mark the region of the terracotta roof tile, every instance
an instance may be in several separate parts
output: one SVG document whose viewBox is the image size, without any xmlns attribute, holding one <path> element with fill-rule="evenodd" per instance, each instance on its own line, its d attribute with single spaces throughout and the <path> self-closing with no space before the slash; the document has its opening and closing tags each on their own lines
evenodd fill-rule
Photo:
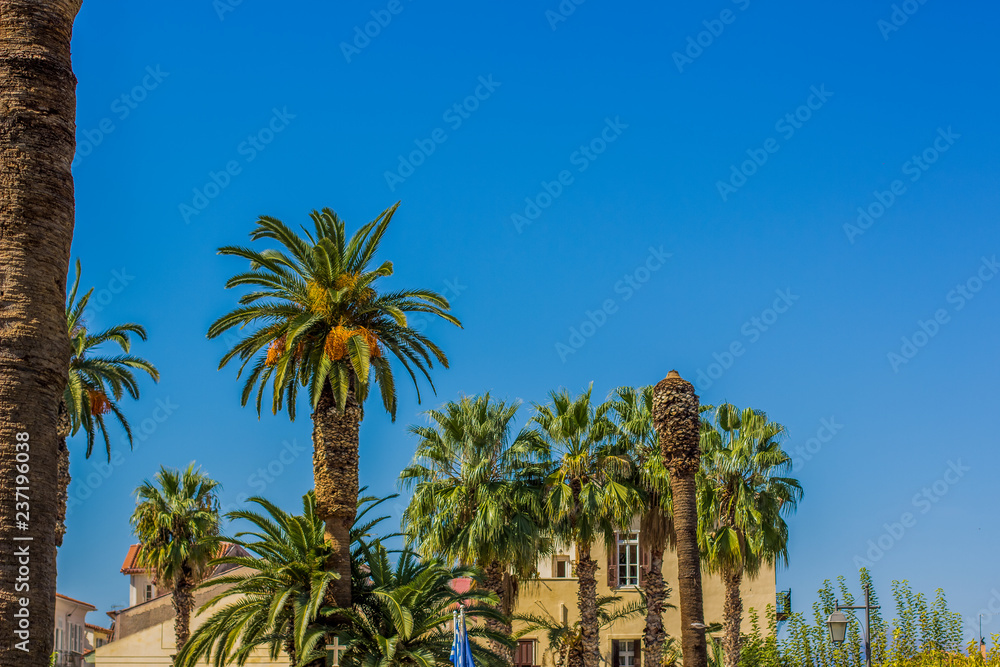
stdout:
<svg viewBox="0 0 1000 667">
<path fill-rule="evenodd" d="M 93 605 L 89 603 L 83 602 L 67 596 L 57 593 L 56 596 L 77 604 L 88 607 L 92 610 L 96 611 L 97 608 Z"/>
</svg>

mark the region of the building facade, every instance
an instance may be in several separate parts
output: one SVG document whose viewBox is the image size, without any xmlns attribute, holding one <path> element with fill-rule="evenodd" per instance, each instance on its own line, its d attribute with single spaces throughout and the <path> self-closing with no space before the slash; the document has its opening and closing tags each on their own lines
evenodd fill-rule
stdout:
<svg viewBox="0 0 1000 667">
<path fill-rule="evenodd" d="M 87 614 L 91 611 L 96 611 L 96 606 L 56 593 L 54 636 L 55 666 L 60 667 L 81 667 L 85 654 L 89 653 L 94 647 L 92 632 L 88 630 L 86 619 Z"/>
<path fill-rule="evenodd" d="M 574 572 L 575 547 L 559 548 L 553 556 L 542 559 L 538 565 L 538 578 L 521 585 L 516 613 L 547 617 L 557 623 L 571 625 L 579 620 L 577 597 L 578 582 Z M 644 543 L 636 520 L 631 531 L 617 534 L 615 542 L 610 549 L 602 542 L 592 546 L 592 556 L 597 562 L 597 596 L 619 595 L 622 604 L 641 600 L 643 573 L 649 566 L 650 554 Z M 642 664 L 642 657 L 645 614 L 616 622 L 600 631 L 602 658 L 606 664 L 615 667 L 636 667 Z M 774 568 L 764 568 L 754 580 L 744 580 L 741 589 L 744 607 L 744 628 L 749 629 L 749 610 L 754 607 L 763 618 L 765 607 L 776 605 L 776 582 Z M 517 667 L 553 667 L 555 660 L 543 631 L 534 631 L 520 638 L 515 657 Z M 720 577 L 703 573 L 705 623 L 722 622 L 725 589 Z M 679 641 L 681 632 L 678 594 L 675 588 L 666 602 L 675 606 L 664 610 L 663 619 L 665 632 Z M 664 552 L 662 572 L 668 587 L 676 585 L 677 559 L 675 552 L 668 550 Z M 525 624 L 514 622 L 515 631 L 522 629 Z"/>
</svg>

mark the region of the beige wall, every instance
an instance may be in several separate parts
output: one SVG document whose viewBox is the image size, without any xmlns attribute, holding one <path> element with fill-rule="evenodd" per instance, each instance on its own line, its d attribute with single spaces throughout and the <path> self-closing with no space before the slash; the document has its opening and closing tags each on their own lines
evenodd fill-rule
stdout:
<svg viewBox="0 0 1000 667">
<path fill-rule="evenodd" d="M 547 558 L 539 564 L 540 579 L 522 585 L 517 609 L 518 613 L 548 614 L 558 622 L 565 617 L 571 624 L 579 619 L 577 603 L 577 580 L 573 578 L 553 579 L 553 558 Z M 775 604 L 776 590 L 775 571 L 766 567 L 754 581 L 744 581 L 741 589 L 744 605 L 744 627 L 749 628 L 749 608 L 756 608 L 762 615 L 766 606 Z M 603 657 L 611 664 L 611 641 L 617 639 L 641 639 L 644 627 L 644 614 L 631 619 L 620 621 L 601 633 L 601 648 Z M 597 596 L 619 595 L 624 603 L 640 600 L 640 594 L 633 588 L 611 590 L 608 584 L 607 552 L 602 542 L 593 548 L 593 556 L 597 563 Z M 723 617 L 724 587 L 719 577 L 703 574 L 703 590 L 705 605 L 706 623 L 721 622 Z M 673 590 L 668 602 L 680 606 L 676 587 L 677 565 L 676 554 L 669 551 L 664 554 L 663 572 L 666 582 Z M 543 632 L 534 632 L 522 638 L 535 640 L 534 665 L 553 666 L 552 656 L 547 654 L 547 643 Z M 680 622 L 679 609 L 667 609 L 664 614 L 664 625 L 667 634 L 680 639 Z M 574 549 L 563 549 L 564 554 L 575 557 Z M 515 629 L 524 625 L 515 622 Z"/>
<path fill-rule="evenodd" d="M 85 626 L 87 613 L 95 609 L 92 605 L 80 603 L 57 595 L 55 609 L 54 650 L 58 653 L 56 665 L 59 667 L 80 665 L 82 654 L 93 646 L 88 642 L 87 631 Z"/>
</svg>

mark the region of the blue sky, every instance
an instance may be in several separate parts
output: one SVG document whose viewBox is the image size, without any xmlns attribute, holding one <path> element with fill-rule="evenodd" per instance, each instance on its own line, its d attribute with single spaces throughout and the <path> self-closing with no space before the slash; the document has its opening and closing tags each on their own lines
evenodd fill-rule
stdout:
<svg viewBox="0 0 1000 667">
<path fill-rule="evenodd" d="M 605 394 L 618 385 L 654 383 L 674 367 L 697 384 L 703 402 L 757 406 L 785 425 L 806 498 L 791 521 L 791 566 L 778 573 L 778 587 L 792 590 L 795 610 L 807 609 L 823 579 L 852 574 L 867 559 L 885 601 L 893 579 L 909 579 L 918 591 L 944 586 L 955 609 L 972 618 L 984 607 L 1000 611 L 994 472 L 1000 467 L 995 427 L 998 305 L 998 159 L 995 6 L 940 3 L 845 2 L 804 8 L 801 3 L 717 0 L 676 7 L 631 3 L 524 2 L 485 6 L 405 0 L 276 6 L 253 2 L 198 0 L 164 5 L 85 3 L 74 32 L 74 65 L 79 81 L 76 256 L 84 262 L 84 284 L 96 287 L 92 327 L 131 319 L 147 326 L 150 340 L 135 347 L 163 373 L 161 383 L 144 382 L 141 401 L 124 406 L 139 434 L 133 451 L 117 442 L 112 466 L 83 458 L 84 441 L 74 439 L 69 533 L 59 556 L 59 592 L 108 608 L 127 603 L 127 579 L 117 571 L 130 542 L 131 491 L 162 464 L 181 467 L 194 459 L 223 484 L 224 505 L 258 492 L 292 508 L 311 484 L 310 423 L 305 405 L 297 422 L 240 408 L 234 368 L 215 370 L 226 345 L 205 339 L 207 325 L 236 302 L 222 283 L 243 264 L 214 254 L 218 246 L 243 242 L 259 214 L 302 224 L 311 210 L 330 206 L 356 227 L 399 199 L 402 203 L 381 255 L 397 268 L 390 285 L 433 287 L 449 296 L 465 330 L 431 322 L 426 328 L 452 359 L 421 406 L 405 384 L 395 424 L 371 403 L 362 429 L 361 478 L 377 494 L 390 493 L 415 444 L 405 431 L 422 410 L 466 394 L 485 392 L 530 404 L 560 386 Z M 1000 633 L 1000 615 L 984 620 L 984 630 Z"/>
</svg>

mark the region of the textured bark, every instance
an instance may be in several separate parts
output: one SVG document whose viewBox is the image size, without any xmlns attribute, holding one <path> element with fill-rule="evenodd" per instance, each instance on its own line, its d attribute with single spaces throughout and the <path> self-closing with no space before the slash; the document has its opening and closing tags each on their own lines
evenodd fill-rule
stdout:
<svg viewBox="0 0 1000 667">
<path fill-rule="evenodd" d="M 58 423 L 58 442 L 59 452 L 57 476 L 58 483 L 57 518 L 55 529 L 55 540 L 56 546 L 61 548 L 66 530 L 65 523 L 68 499 L 68 488 L 71 483 L 69 454 L 67 439 L 70 434 L 71 426 L 68 409 L 63 399 L 59 404 Z"/>
<path fill-rule="evenodd" d="M 643 585 L 647 602 L 647 612 L 645 624 L 644 643 L 645 652 L 644 659 L 644 667 L 661 667 L 663 645 L 666 639 L 662 616 L 663 608 L 669 592 L 663 578 L 662 569 L 664 548 L 651 548 L 650 555 L 650 566 L 644 577 Z"/>
<path fill-rule="evenodd" d="M 190 637 L 190 619 L 194 609 L 194 600 L 193 589 L 195 584 L 194 577 L 185 570 L 185 574 L 180 577 L 174 583 L 172 602 L 175 614 L 174 623 L 174 628 L 177 654 L 179 653 Z"/>
<path fill-rule="evenodd" d="M 706 667 L 708 658 L 704 627 L 692 627 L 705 624 L 699 547 L 697 538 L 698 524 L 696 488 L 696 475 L 700 465 L 699 421 L 699 402 L 692 385 L 682 379 L 676 371 L 672 371 L 654 388 L 653 411 L 654 421 L 659 438 L 664 464 L 669 470 L 677 541 L 678 571 L 677 580 L 680 600 L 682 651 L 685 667 Z"/>
<path fill-rule="evenodd" d="M 741 643 L 741 623 L 743 608 L 740 589 L 742 578 L 742 570 L 738 568 L 729 568 L 723 572 L 723 579 L 725 587 L 725 597 L 723 614 L 724 620 L 724 659 L 725 667 L 738 667 L 740 661 Z"/>
<path fill-rule="evenodd" d="M 71 163 L 75 150 L 75 78 L 71 68 L 70 47 L 73 22 L 80 5 L 79 0 L 0 0 L 0 545 L 0 667 L 44 667 L 52 651 L 56 584 L 55 535 L 58 502 L 57 477 L 51 473 L 58 469 L 58 408 L 67 378 L 70 348 L 65 326 L 65 289 L 74 221 L 74 199 Z M 26 529 L 17 528 L 17 486 L 24 486 L 30 507 Z M 19 651 L 19 624 L 14 615 L 26 598 L 30 637 Z M 18 454 L 28 454 L 28 485 L 17 483 Z M 27 546 L 29 563 L 19 562 Z M 29 571 L 18 583 L 22 565 Z M 28 449 L 16 448 L 27 437 Z"/>
<path fill-rule="evenodd" d="M 486 621 L 487 628 L 493 631 L 510 637 L 513 631 L 509 618 L 513 605 L 510 594 L 509 575 L 505 572 L 505 568 L 495 560 L 484 568 L 485 580 L 485 585 L 487 589 L 497 594 L 501 601 L 496 606 L 499 613 L 505 617 L 505 621 L 490 619 Z M 490 641 L 490 648 L 501 656 L 508 665 L 514 665 L 514 649 L 495 641 Z"/>
<path fill-rule="evenodd" d="M 325 522 L 325 538 L 333 550 L 327 567 L 340 574 L 340 578 L 331 583 L 326 596 L 327 603 L 346 608 L 351 606 L 350 530 L 355 519 L 359 488 L 359 428 L 363 414 L 353 391 L 349 392 L 344 411 L 338 410 L 331 390 L 328 384 L 322 392 L 313 416 L 313 447 L 314 481 L 318 515 Z"/>
<path fill-rule="evenodd" d="M 598 667 L 601 660 L 600 650 L 599 625 L 597 614 L 596 580 L 597 562 L 591 558 L 590 544 L 583 544 L 577 543 L 578 608 L 580 615 L 581 647 L 583 667 Z"/>
</svg>

